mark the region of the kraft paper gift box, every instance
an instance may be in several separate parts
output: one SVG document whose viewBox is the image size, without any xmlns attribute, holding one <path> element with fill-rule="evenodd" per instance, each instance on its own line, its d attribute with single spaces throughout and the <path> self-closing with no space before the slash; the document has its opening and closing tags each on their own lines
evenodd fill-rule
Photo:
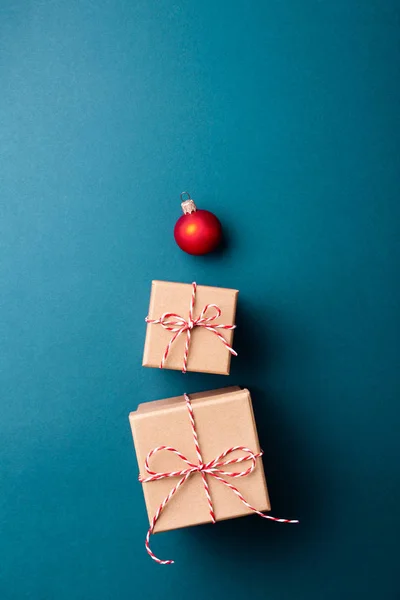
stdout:
<svg viewBox="0 0 400 600">
<path fill-rule="evenodd" d="M 230 371 L 231 353 L 236 354 L 232 347 L 238 290 L 207 286 L 159 281 L 152 281 L 151 292 L 143 359 L 143 366 L 150 367 L 228 375 Z M 187 332 L 191 317 L 194 326 Z M 207 305 L 211 306 L 204 312 Z M 190 317 L 191 305 L 193 309 Z"/>
<path fill-rule="evenodd" d="M 189 395 L 193 412 L 203 463 L 207 463 L 234 446 L 244 446 L 256 455 L 260 450 L 250 394 L 248 390 L 236 386 L 217 390 Z M 141 479 L 149 476 L 145 466 L 147 454 L 159 446 L 168 446 L 177 450 L 193 464 L 199 464 L 187 407 L 184 395 L 143 404 L 129 416 Z M 210 509 L 205 491 L 201 472 L 193 472 L 165 506 L 154 527 L 154 533 L 211 522 Z M 256 458 L 254 471 L 241 478 L 222 477 L 238 489 L 248 503 L 259 511 L 270 511 L 270 505 L 263 467 L 261 458 Z M 233 491 L 214 477 L 206 474 L 216 521 L 252 514 L 253 510 L 244 505 Z M 150 524 L 163 502 L 181 477 L 174 476 L 146 482 L 142 484 Z M 169 473 L 189 468 L 179 456 L 165 449 L 149 457 L 149 467 L 153 473 Z M 238 472 L 249 468 L 251 461 L 247 460 L 243 462 L 220 467 L 221 471 Z M 222 460 L 244 456 L 243 450 L 235 450 Z"/>
</svg>

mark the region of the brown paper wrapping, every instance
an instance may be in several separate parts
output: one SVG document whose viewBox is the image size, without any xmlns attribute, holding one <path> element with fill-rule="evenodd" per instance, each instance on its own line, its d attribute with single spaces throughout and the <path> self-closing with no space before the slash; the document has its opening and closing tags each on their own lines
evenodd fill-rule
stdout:
<svg viewBox="0 0 400 600">
<path fill-rule="evenodd" d="M 249 390 L 236 387 L 222 389 L 190 395 L 203 461 L 208 462 L 232 446 L 243 445 L 256 453 L 260 450 Z M 172 446 L 194 463 L 198 463 L 186 404 L 183 396 L 140 404 L 137 410 L 129 416 L 140 473 L 143 477 L 147 476 L 144 466 L 145 459 L 150 450 L 162 445 Z M 201 475 L 195 472 L 172 499 L 159 518 L 154 531 L 158 532 L 211 522 L 207 500 L 204 491 Z M 246 477 L 229 480 L 243 495 L 250 504 L 261 511 L 271 510 L 262 462 L 259 457 L 255 471 Z M 244 506 L 232 491 L 212 477 L 207 476 L 217 521 L 251 514 L 251 510 Z M 144 496 L 150 523 L 160 504 L 177 482 L 176 477 L 143 483 Z M 150 466 L 153 471 L 164 472 L 184 469 L 187 465 L 170 452 L 161 452 L 151 458 Z M 231 465 L 223 469 L 235 471 L 246 468 L 251 463 Z M 234 453 L 229 458 L 239 457 L 242 453 Z"/>
<path fill-rule="evenodd" d="M 231 354 L 214 333 L 202 327 L 195 327 L 192 331 L 187 368 L 190 371 L 228 375 L 230 371 Z M 152 284 L 148 317 L 152 319 L 158 319 L 165 313 L 174 313 L 186 319 L 188 318 L 193 285 L 188 284 L 157 281 L 153 281 Z M 194 318 L 198 317 L 204 307 L 208 304 L 216 304 L 222 311 L 221 317 L 211 324 L 235 325 L 235 318 L 238 290 L 198 285 L 196 295 L 194 311 Z M 143 361 L 143 366 L 158 368 L 168 343 L 173 335 L 173 332 L 166 330 L 159 324 L 147 324 Z M 186 335 L 182 334 L 173 344 L 170 351 L 164 368 L 176 370 L 182 370 Z M 233 330 L 218 329 L 221 334 L 232 347 Z"/>
</svg>

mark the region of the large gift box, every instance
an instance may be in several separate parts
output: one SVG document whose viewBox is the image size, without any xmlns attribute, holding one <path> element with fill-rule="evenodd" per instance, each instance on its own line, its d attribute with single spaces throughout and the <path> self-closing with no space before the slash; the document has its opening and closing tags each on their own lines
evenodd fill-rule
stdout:
<svg viewBox="0 0 400 600">
<path fill-rule="evenodd" d="M 207 286 L 159 281 L 152 281 L 149 311 L 146 319 L 147 326 L 143 360 L 143 366 L 189 371 L 229 375 L 231 355 L 237 355 L 232 346 L 238 290 Z"/>
<path fill-rule="evenodd" d="M 141 404 L 136 411 L 130 414 L 130 421 L 148 515 L 150 523 L 150 533 L 163 531 L 243 516 L 254 512 L 269 511 L 270 506 L 250 394 L 248 390 L 236 386 L 212 391 L 170 398 Z"/>
</svg>

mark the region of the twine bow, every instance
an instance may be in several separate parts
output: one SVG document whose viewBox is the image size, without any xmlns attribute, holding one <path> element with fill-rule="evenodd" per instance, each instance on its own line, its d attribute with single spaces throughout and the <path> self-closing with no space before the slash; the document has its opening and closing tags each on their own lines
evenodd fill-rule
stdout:
<svg viewBox="0 0 400 600">
<path fill-rule="evenodd" d="M 221 316 L 222 312 L 220 308 L 215 304 L 207 304 L 201 312 L 199 317 L 195 319 L 193 317 L 195 300 L 196 296 L 197 285 L 194 281 L 192 284 L 192 292 L 188 319 L 174 313 L 165 313 L 158 319 L 145 318 L 146 323 L 153 324 L 159 324 L 166 330 L 173 332 L 173 335 L 168 343 L 160 363 L 160 368 L 164 368 L 165 363 L 173 344 L 178 338 L 182 334 L 186 332 L 186 339 L 184 351 L 183 366 L 182 372 L 186 374 L 191 336 L 192 330 L 196 327 L 202 327 L 214 333 L 221 341 L 232 355 L 237 356 L 237 354 L 218 330 L 218 329 L 231 330 L 235 329 L 236 325 L 212 324 Z M 214 310 L 210 315 L 210 309 Z"/>
<path fill-rule="evenodd" d="M 264 514 L 248 503 L 239 490 L 222 477 L 238 478 L 245 477 L 251 474 L 256 469 L 256 460 L 262 456 L 262 451 L 256 453 L 244 446 L 234 446 L 226 450 L 208 463 L 204 463 L 202 457 L 196 429 L 193 410 L 189 396 L 184 394 L 190 420 L 194 443 L 198 460 L 197 464 L 193 463 L 179 451 L 172 447 L 163 445 L 155 448 L 148 453 L 145 462 L 145 467 L 148 477 L 139 476 L 140 483 L 146 483 L 172 477 L 181 477 L 161 503 L 153 517 L 152 521 L 146 536 L 145 545 L 147 552 L 153 560 L 160 564 L 173 564 L 174 560 L 162 560 L 155 556 L 150 547 L 150 538 L 157 522 L 166 506 L 177 492 L 193 474 L 200 473 L 203 483 L 204 490 L 207 500 L 212 524 L 216 521 L 212 500 L 206 475 L 210 476 L 219 481 L 233 492 L 245 506 L 262 518 L 281 523 L 297 524 L 299 520 L 292 520 L 277 518 Z M 150 469 L 149 462 L 151 457 L 162 451 L 169 452 L 176 455 L 187 465 L 185 469 L 167 472 L 156 472 Z M 233 472 L 223 470 L 229 465 L 241 463 L 246 461 L 251 461 L 250 466 L 243 471 Z M 240 451 L 245 454 L 237 458 L 226 458 L 235 451 Z"/>
</svg>

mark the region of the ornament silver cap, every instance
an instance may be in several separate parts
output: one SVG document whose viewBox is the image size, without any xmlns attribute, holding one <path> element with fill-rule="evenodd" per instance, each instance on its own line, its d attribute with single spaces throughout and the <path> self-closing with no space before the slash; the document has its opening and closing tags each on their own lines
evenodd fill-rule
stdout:
<svg viewBox="0 0 400 600">
<path fill-rule="evenodd" d="M 182 201 L 181 204 L 182 210 L 184 214 L 190 214 L 194 212 L 196 212 L 197 208 L 194 202 L 189 193 L 185 191 L 186 192 L 182 192 L 180 196 Z M 183 198 L 186 196 L 186 199 Z"/>
</svg>

